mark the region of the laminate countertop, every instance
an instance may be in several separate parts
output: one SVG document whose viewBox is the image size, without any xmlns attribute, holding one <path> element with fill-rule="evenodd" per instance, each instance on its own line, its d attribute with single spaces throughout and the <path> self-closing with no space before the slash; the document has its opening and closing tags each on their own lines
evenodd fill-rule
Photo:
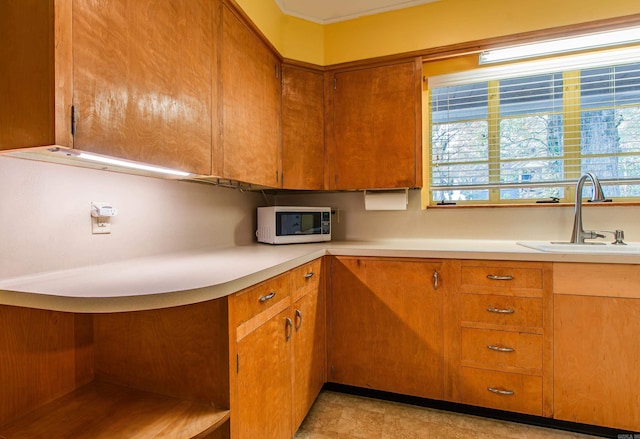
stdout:
<svg viewBox="0 0 640 439">
<path fill-rule="evenodd" d="M 88 313 L 122 312 L 162 308 L 191 304 L 226 296 L 325 255 L 397 257 L 503 260 L 598 263 L 640 264 L 640 255 L 548 253 L 517 245 L 515 241 L 475 240 L 385 240 L 372 242 L 331 242 L 315 244 L 271 245 L 255 244 L 225 248 L 205 249 L 173 253 L 63 270 L 39 273 L 0 280 L 0 304 L 69 312 Z"/>
</svg>

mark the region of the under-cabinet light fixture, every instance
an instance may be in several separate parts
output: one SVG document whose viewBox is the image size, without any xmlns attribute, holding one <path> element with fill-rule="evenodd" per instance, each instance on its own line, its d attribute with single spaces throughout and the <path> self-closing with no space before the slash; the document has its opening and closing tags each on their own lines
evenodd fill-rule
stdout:
<svg viewBox="0 0 640 439">
<path fill-rule="evenodd" d="M 81 152 L 77 154 L 78 158 L 97 162 L 120 167 L 124 167 L 139 170 L 164 174 L 186 177 L 192 174 L 183 171 L 160 167 L 139 163 L 116 159 L 97 155 Z"/>
<path fill-rule="evenodd" d="M 487 64 L 528 58 L 569 52 L 588 49 L 599 48 L 632 43 L 640 42 L 640 27 L 635 27 L 584 35 L 550 40 L 533 43 L 488 50 L 481 52 L 479 59 L 479 64 Z"/>
</svg>

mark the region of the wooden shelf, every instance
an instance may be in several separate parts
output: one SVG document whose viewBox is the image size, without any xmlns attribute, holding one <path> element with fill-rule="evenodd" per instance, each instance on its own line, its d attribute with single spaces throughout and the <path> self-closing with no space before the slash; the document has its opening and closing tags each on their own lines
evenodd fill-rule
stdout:
<svg viewBox="0 0 640 439">
<path fill-rule="evenodd" d="M 178 399 L 100 382 L 92 382 L 18 419 L 0 427 L 0 437 L 4 439 L 51 438 L 60 438 L 89 439 L 123 437 L 130 439 L 153 438 L 163 437 L 172 439 L 203 438 L 215 430 L 229 419 L 229 411 L 217 409 L 206 404 Z"/>
</svg>

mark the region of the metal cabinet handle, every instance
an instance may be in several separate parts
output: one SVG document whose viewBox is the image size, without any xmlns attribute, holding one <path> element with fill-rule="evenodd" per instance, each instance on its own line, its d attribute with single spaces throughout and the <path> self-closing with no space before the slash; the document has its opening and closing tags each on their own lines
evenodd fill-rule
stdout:
<svg viewBox="0 0 640 439">
<path fill-rule="evenodd" d="M 285 341 L 287 341 L 288 342 L 291 338 L 293 330 L 292 331 L 293 325 L 292 321 L 288 316 L 285 320 Z"/>
<path fill-rule="evenodd" d="M 314 276 L 314 272 L 310 272 L 304 275 L 305 280 L 306 279 L 309 279 Z"/>
<path fill-rule="evenodd" d="M 271 291 L 269 294 L 262 296 L 259 299 L 260 302 L 265 302 L 275 297 L 276 293 L 275 291 Z"/>
<path fill-rule="evenodd" d="M 514 277 L 510 275 L 505 276 L 495 275 L 490 274 L 486 276 L 488 277 L 487 278 L 491 280 L 506 281 L 510 281 L 514 279 Z"/>
<path fill-rule="evenodd" d="M 502 389 L 500 389 L 492 387 L 488 387 L 487 390 L 495 394 L 508 396 L 510 395 L 514 395 L 514 391 Z"/>
<path fill-rule="evenodd" d="M 503 352 L 508 353 L 513 352 L 516 350 L 514 348 L 497 346 L 495 345 L 487 345 L 487 348 L 491 350 L 499 352 Z"/>
<path fill-rule="evenodd" d="M 433 284 L 434 290 L 437 290 L 439 287 L 439 280 L 440 282 L 439 273 L 436 271 L 434 271 L 433 276 Z"/>
<path fill-rule="evenodd" d="M 302 324 L 302 314 L 300 310 L 296 309 L 295 312 L 295 319 L 296 323 L 295 328 L 296 332 L 299 331 L 300 328 Z"/>
<path fill-rule="evenodd" d="M 507 314 L 512 314 L 515 312 L 514 309 L 509 309 L 511 308 L 505 309 L 501 309 L 493 307 L 489 307 L 488 306 L 487 311 L 492 313 Z"/>
</svg>

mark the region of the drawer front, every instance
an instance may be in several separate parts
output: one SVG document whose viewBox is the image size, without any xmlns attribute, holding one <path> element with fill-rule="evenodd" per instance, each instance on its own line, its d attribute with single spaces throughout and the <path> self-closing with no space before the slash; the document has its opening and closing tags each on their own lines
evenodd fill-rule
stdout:
<svg viewBox="0 0 640 439">
<path fill-rule="evenodd" d="M 322 276 L 322 258 L 320 258 L 296 268 L 291 271 L 291 286 L 293 298 L 294 301 L 304 296 L 310 292 L 315 291 L 319 289 Z"/>
<path fill-rule="evenodd" d="M 283 300 L 289 300 L 289 273 L 287 273 L 268 280 L 239 292 L 232 296 L 232 300 L 234 309 L 234 322 L 236 326 L 250 319 L 265 310 Z"/>
<path fill-rule="evenodd" d="M 522 374 L 492 371 L 465 367 L 460 367 L 460 394 L 462 403 L 496 409 L 542 416 L 542 377 Z"/>
<path fill-rule="evenodd" d="M 527 298 L 497 295 L 471 294 L 463 294 L 461 306 L 462 308 L 461 318 L 463 325 L 466 323 L 476 323 L 491 324 L 513 328 L 519 328 L 525 331 L 530 330 L 541 332 L 543 325 L 543 302 L 542 298 Z"/>
<path fill-rule="evenodd" d="M 461 353 L 463 365 L 479 367 L 496 368 L 504 370 L 517 369 L 531 373 L 542 373 L 543 351 L 543 335 L 481 329 L 462 328 L 461 337 Z"/>
<path fill-rule="evenodd" d="M 461 270 L 461 284 L 463 291 L 476 292 L 492 292 L 509 294 L 517 290 L 527 290 L 533 295 L 541 295 L 542 291 L 545 287 L 544 276 L 544 269 L 539 266 L 521 266 L 484 263 L 476 265 L 462 265 Z"/>
</svg>

